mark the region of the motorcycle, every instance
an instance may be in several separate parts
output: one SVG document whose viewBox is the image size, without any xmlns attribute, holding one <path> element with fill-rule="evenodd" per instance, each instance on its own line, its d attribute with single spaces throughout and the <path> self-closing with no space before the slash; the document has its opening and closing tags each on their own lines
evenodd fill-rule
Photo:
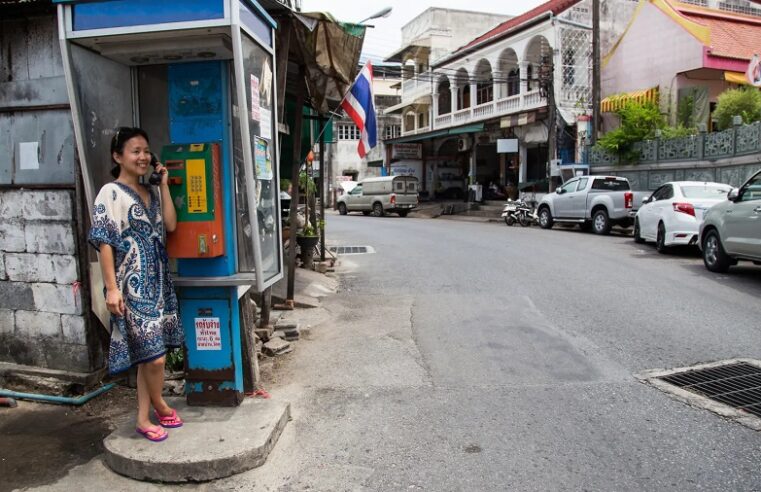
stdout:
<svg viewBox="0 0 761 492">
<path fill-rule="evenodd" d="M 533 210 L 524 200 L 508 200 L 503 209 L 501 216 L 504 220 L 507 226 L 512 226 L 517 222 L 524 227 L 529 226 L 533 220 Z"/>
</svg>

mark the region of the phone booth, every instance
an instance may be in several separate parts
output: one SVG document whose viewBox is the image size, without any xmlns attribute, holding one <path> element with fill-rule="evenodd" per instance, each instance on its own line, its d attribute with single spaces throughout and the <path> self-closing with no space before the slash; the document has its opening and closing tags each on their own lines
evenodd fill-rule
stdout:
<svg viewBox="0 0 761 492">
<path fill-rule="evenodd" d="M 178 227 L 166 239 L 186 337 L 186 394 L 189 405 L 238 405 L 243 398 L 240 299 L 251 287 L 260 292 L 283 277 L 277 159 L 274 31 L 276 24 L 254 0 L 137 0 L 79 1 L 57 0 L 61 48 L 87 202 L 92 203 L 98 189 L 110 179 L 110 141 L 119 126 L 139 126 L 148 132 L 151 147 L 167 167 L 171 193 L 178 216 Z"/>
</svg>

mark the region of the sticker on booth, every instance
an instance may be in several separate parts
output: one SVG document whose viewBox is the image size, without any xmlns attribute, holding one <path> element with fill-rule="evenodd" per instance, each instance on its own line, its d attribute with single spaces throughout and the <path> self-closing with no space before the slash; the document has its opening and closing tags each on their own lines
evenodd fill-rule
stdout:
<svg viewBox="0 0 761 492">
<path fill-rule="evenodd" d="M 200 351 L 205 350 L 222 350 L 221 335 L 221 326 L 219 318 L 195 318 L 196 349 Z"/>
<path fill-rule="evenodd" d="M 259 121 L 261 117 L 260 114 L 260 94 L 259 79 L 255 75 L 251 74 L 250 77 L 250 86 L 251 108 L 251 119 L 254 121 Z"/>
</svg>

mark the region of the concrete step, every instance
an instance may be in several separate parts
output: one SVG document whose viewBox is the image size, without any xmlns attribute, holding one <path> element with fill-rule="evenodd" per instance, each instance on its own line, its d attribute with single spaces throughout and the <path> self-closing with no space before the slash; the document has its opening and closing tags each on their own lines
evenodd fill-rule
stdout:
<svg viewBox="0 0 761 492">
<path fill-rule="evenodd" d="M 478 205 L 478 210 L 487 211 L 497 212 L 501 213 L 502 209 L 504 208 L 504 204 L 502 205 Z"/>
<path fill-rule="evenodd" d="M 499 211 L 489 210 L 477 210 L 471 210 L 458 215 L 465 215 L 477 217 L 498 218 L 501 216 L 501 208 Z"/>
<path fill-rule="evenodd" d="M 160 444 L 153 443 L 135 432 L 135 423 L 131 419 L 118 427 L 104 442 L 106 464 L 115 472 L 141 481 L 166 482 L 203 482 L 230 476 L 262 465 L 277 441 L 290 417 L 290 404 L 272 399 L 245 398 L 239 407 L 188 407 L 184 399 L 174 398 L 167 401 L 184 420 L 184 425 L 176 429 L 168 429 L 169 437 Z"/>
</svg>

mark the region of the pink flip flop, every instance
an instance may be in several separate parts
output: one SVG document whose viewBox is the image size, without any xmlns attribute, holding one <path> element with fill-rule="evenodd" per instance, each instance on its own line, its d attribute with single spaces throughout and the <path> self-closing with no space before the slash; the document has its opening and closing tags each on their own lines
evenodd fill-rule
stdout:
<svg viewBox="0 0 761 492">
<path fill-rule="evenodd" d="M 168 433 L 160 427 L 156 426 L 148 426 L 150 427 L 143 428 L 137 427 L 136 432 L 142 435 L 147 439 L 153 442 L 160 442 L 168 438 Z"/>
<path fill-rule="evenodd" d="M 183 422 L 181 418 L 177 414 L 176 410 L 172 408 L 172 413 L 167 416 L 163 416 L 159 414 L 157 410 L 154 409 L 155 414 L 159 422 L 159 425 L 165 428 L 178 428 L 183 426 Z"/>
</svg>

